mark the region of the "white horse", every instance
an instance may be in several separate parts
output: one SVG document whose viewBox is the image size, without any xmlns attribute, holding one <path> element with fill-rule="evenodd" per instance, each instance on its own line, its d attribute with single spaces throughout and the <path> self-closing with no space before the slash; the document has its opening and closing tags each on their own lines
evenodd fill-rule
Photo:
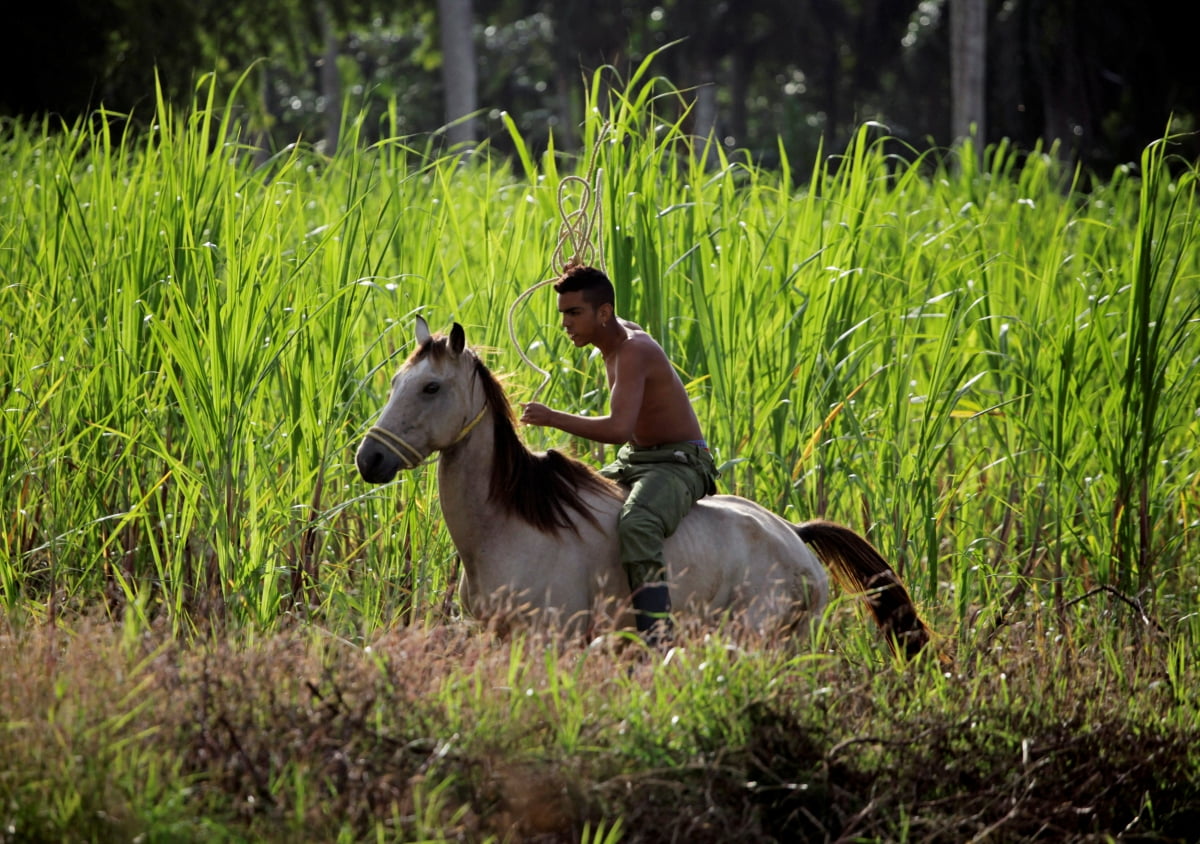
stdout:
<svg viewBox="0 0 1200 844">
<path fill-rule="evenodd" d="M 356 463 L 363 480 L 376 484 L 391 481 L 400 468 L 412 469 L 440 450 L 438 473 L 441 510 L 464 569 L 459 593 L 466 611 L 477 618 L 513 611 L 560 626 L 590 629 L 605 617 L 621 627 L 632 627 L 628 580 L 619 560 L 616 526 L 624 490 L 582 462 L 556 451 L 532 453 L 519 438 L 512 408 L 498 381 L 466 343 L 464 329 L 456 322 L 448 336 L 431 334 L 424 320 L 417 317 L 417 347 L 393 378 L 390 399 L 357 450 Z M 676 612 L 711 620 L 734 615 L 759 632 L 802 630 L 807 619 L 819 618 L 829 598 L 828 578 L 818 554 L 846 588 L 861 594 L 892 649 L 915 655 L 930 638 L 898 576 L 867 541 L 847 527 L 822 520 L 795 525 L 745 498 L 715 494 L 698 501 L 665 545 L 669 587 Z"/>
</svg>

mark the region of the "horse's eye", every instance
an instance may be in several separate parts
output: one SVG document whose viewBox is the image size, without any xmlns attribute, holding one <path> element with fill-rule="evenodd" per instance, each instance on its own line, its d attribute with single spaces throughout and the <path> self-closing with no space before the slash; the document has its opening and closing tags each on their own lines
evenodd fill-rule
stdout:
<svg viewBox="0 0 1200 844">
<path fill-rule="evenodd" d="M 440 390 L 440 385 L 436 382 L 430 382 L 424 387 L 423 392 L 426 394 L 431 395 L 436 393 Z"/>
</svg>

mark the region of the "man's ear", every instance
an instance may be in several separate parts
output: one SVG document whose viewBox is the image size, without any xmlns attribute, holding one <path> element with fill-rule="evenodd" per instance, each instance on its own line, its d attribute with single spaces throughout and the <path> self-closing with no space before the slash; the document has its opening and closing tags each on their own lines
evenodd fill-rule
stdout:
<svg viewBox="0 0 1200 844">
<path fill-rule="evenodd" d="M 597 310 L 597 315 L 598 319 L 601 323 L 605 323 L 614 317 L 614 306 L 610 303 L 602 303 Z"/>
</svg>

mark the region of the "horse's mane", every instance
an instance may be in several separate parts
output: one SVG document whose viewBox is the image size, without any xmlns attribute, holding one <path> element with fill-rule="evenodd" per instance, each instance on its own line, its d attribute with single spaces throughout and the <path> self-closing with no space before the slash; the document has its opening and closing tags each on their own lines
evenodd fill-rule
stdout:
<svg viewBox="0 0 1200 844">
<path fill-rule="evenodd" d="M 596 527 L 600 527 L 595 515 L 582 499 L 585 493 L 594 493 L 620 499 L 620 487 L 582 461 L 553 449 L 538 454 L 527 448 L 517 433 L 513 409 L 499 381 L 473 351 L 466 350 L 474 360 L 474 373 L 483 389 L 486 403 L 492 409 L 494 453 L 489 489 L 490 498 L 540 530 L 552 533 L 566 528 L 578 533 L 578 527 L 571 517 L 572 509 Z M 448 339 L 439 336 L 422 345 L 411 357 L 431 355 L 436 358 L 449 353 Z"/>
</svg>

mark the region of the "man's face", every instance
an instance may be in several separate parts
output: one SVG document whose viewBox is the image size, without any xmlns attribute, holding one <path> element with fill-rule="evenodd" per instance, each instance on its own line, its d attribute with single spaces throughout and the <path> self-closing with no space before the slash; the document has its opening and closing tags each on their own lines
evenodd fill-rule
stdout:
<svg viewBox="0 0 1200 844">
<path fill-rule="evenodd" d="M 582 290 L 558 294 L 558 308 L 561 315 L 562 326 L 576 347 L 581 347 L 593 342 L 599 327 L 598 313 L 594 307 L 585 300 Z"/>
</svg>

